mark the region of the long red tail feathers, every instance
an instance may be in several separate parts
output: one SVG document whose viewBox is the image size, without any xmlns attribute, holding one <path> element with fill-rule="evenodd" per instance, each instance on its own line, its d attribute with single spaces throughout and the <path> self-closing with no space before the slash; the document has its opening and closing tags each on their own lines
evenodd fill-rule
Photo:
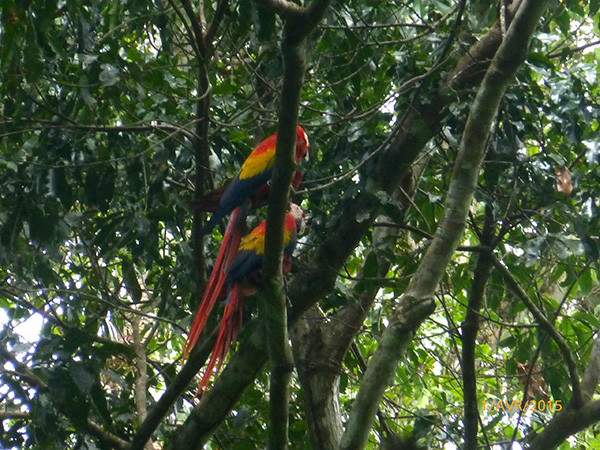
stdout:
<svg viewBox="0 0 600 450">
<path fill-rule="evenodd" d="M 234 285 L 228 297 L 221 322 L 217 339 L 197 392 L 194 397 L 195 399 L 201 391 L 203 396 L 210 380 L 211 375 L 215 372 L 215 377 L 217 376 L 223 364 L 230 347 L 237 341 L 237 333 L 242 322 L 243 307 L 242 306 L 238 285 Z"/>
<path fill-rule="evenodd" d="M 249 207 L 248 201 L 241 206 L 237 208 L 233 211 L 222 242 L 221 247 L 202 299 L 191 326 L 183 351 L 182 364 L 185 363 L 187 356 L 196 343 L 217 300 L 225 282 L 227 275 L 239 248 L 243 232 L 245 220 Z"/>
</svg>

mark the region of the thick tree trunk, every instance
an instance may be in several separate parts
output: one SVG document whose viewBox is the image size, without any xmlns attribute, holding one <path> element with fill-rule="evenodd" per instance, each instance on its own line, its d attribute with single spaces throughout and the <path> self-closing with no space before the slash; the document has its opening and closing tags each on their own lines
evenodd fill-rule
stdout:
<svg viewBox="0 0 600 450">
<path fill-rule="evenodd" d="M 317 307 L 313 307 L 307 313 L 292 329 L 293 346 L 295 363 L 301 383 L 312 450 L 333 450 L 337 448 L 343 432 L 342 416 L 339 401 L 339 374 L 342 370 L 339 358 L 330 358 L 323 350 L 327 348 L 323 340 L 323 327 L 327 322 Z"/>
<path fill-rule="evenodd" d="M 317 306 L 311 307 L 292 329 L 294 357 L 302 389 L 312 448 L 318 450 L 338 449 L 343 430 L 341 410 L 339 403 L 339 375 L 342 371 L 342 363 L 351 344 L 359 332 L 367 314 L 370 310 L 380 289 L 379 284 L 358 281 L 353 288 L 355 301 L 348 301 L 347 305 L 331 316 L 326 317 Z M 391 265 L 388 258 L 381 257 L 383 248 L 390 252 L 395 251 L 397 238 L 400 233 L 399 227 L 379 227 L 374 230 L 372 240 L 373 244 L 364 261 L 358 276 L 359 279 L 373 277 L 382 278 L 387 276 Z M 406 208 L 410 203 L 410 199 L 416 188 L 415 179 L 419 178 L 427 163 L 427 157 L 423 159 L 408 176 L 403 189 L 397 189 L 393 199 Z"/>
</svg>

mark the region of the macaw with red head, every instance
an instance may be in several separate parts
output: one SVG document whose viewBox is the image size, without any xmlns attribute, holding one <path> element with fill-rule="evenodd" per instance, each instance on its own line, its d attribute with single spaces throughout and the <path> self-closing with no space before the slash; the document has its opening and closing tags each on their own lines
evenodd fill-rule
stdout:
<svg viewBox="0 0 600 450">
<path fill-rule="evenodd" d="M 205 292 L 200 306 L 197 312 L 185 345 L 183 355 L 184 360 L 191 349 L 195 344 L 217 299 L 226 294 L 226 303 L 221 322 L 217 339 L 198 392 L 205 389 L 216 364 L 218 372 L 231 345 L 236 341 L 237 333 L 242 321 L 242 299 L 246 296 L 256 293 L 260 290 L 260 271 L 263 264 L 265 240 L 266 221 L 263 221 L 246 236 L 241 241 L 235 259 L 229 263 L 229 271 L 222 277 L 224 281 L 209 286 Z M 284 240 L 284 259 L 282 268 L 284 273 L 290 272 L 291 264 L 291 257 L 297 242 L 297 234 L 304 231 L 304 213 L 300 207 L 292 203 L 285 219 Z"/>
<path fill-rule="evenodd" d="M 242 166 L 238 175 L 227 187 L 221 197 L 217 208 L 202 230 L 203 235 L 209 233 L 220 220 L 231 213 L 248 199 L 253 199 L 254 202 L 264 202 L 270 188 L 269 183 L 271 179 L 275 155 L 277 132 L 260 143 L 246 159 Z M 295 159 L 297 163 L 307 155 L 309 143 L 307 135 L 301 127 L 297 126 Z M 300 184 L 301 176 L 295 175 L 296 183 Z"/>
</svg>

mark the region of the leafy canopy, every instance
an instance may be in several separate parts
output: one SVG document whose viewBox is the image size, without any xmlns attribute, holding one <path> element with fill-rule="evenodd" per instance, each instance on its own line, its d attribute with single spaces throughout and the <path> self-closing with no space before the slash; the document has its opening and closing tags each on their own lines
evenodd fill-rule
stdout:
<svg viewBox="0 0 600 450">
<path fill-rule="evenodd" d="M 255 145 L 275 131 L 283 79 L 283 19 L 263 2 L 200 2 L 201 11 L 187 1 L 5 2 L 1 2 L 0 93 L 0 325 L 2 448 L 126 448 L 146 415 L 179 374 L 182 345 L 220 242 L 221 229 L 200 244 L 193 232 L 206 216 L 192 209 L 193 200 L 232 177 Z M 475 400 L 481 446 L 516 440 L 525 448 L 573 395 L 573 374 L 564 357 L 569 353 L 580 376 L 598 361 L 593 350 L 598 328 L 598 194 L 600 187 L 598 132 L 599 1 L 551 2 L 538 26 L 526 60 L 507 90 L 494 121 L 464 235 L 435 293 L 435 310 L 418 328 L 381 400 L 366 448 L 407 438 L 432 448 L 458 448 L 465 438 L 467 399 Z M 306 210 L 310 223 L 297 251 L 291 280 L 314 280 L 304 295 L 293 281 L 288 282 L 290 299 L 306 298 L 307 305 L 292 301 L 293 344 L 296 363 L 289 411 L 291 448 L 315 448 L 325 434 L 338 444 L 366 370 L 386 328 L 396 320 L 398 300 L 406 290 L 445 213 L 452 170 L 477 88 L 494 52 L 475 70 L 459 66 L 478 41 L 506 31 L 512 13 L 495 2 L 376 2 L 333 2 L 308 41 L 299 120 L 311 138 L 310 160 L 302 166 L 305 181 L 292 198 Z M 240 389 L 241 399 L 201 435 L 211 448 L 261 448 L 268 439 L 268 365 Z M 193 405 L 197 379 L 166 409 L 152 437 L 156 448 L 166 447 L 181 431 Z M 338 417 L 334 420 L 312 396 L 318 384 L 311 367 L 333 391 Z M 248 299 L 240 343 L 249 340 L 261 321 L 254 297 Z M 570 439 L 581 449 L 598 445 L 596 416 Z M 479 294 L 481 303 L 476 315 L 478 330 L 472 348 L 466 348 L 465 326 Z M 215 26 L 211 40 L 201 47 L 197 39 L 200 18 Z M 531 400 L 546 407 L 537 411 L 508 410 L 507 403 Z M 526 299 L 539 310 L 563 343 L 531 312 Z M 509 273 L 482 262 L 490 251 Z M 397 145 L 406 146 L 397 158 L 384 158 Z M 264 209 L 250 217 L 250 227 L 265 218 Z M 476 381 L 474 391 L 464 385 L 469 370 Z M 319 416 L 329 419 L 324 431 L 316 428 Z M 341 233 L 354 220 L 356 236 Z M 553 444 L 572 449 L 564 436 Z"/>
</svg>

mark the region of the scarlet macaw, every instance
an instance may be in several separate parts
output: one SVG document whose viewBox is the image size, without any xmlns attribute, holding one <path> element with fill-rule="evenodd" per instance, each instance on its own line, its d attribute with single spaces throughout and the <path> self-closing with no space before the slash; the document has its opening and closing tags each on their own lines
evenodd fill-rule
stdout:
<svg viewBox="0 0 600 450">
<path fill-rule="evenodd" d="M 220 219 L 231 212 L 232 216 L 226 230 L 216 261 L 194 321 L 184 351 L 184 358 L 196 341 L 208 318 L 216 300 L 223 287 L 239 247 L 247 213 L 250 205 L 259 206 L 265 203 L 270 191 L 269 181 L 271 177 L 274 160 L 277 132 L 263 141 L 248 157 L 243 164 L 239 174 L 225 189 L 221 196 L 216 210 L 203 229 L 203 234 L 209 232 Z M 296 163 L 307 154 L 308 145 L 308 139 L 302 128 L 298 125 L 296 144 Z M 301 181 L 302 177 L 301 171 L 296 171 L 292 184 L 295 190 Z"/>
<path fill-rule="evenodd" d="M 203 235 L 209 233 L 219 221 L 245 202 L 245 200 L 253 197 L 270 182 L 274 162 L 277 132 L 260 143 L 256 148 L 246 159 L 242 166 L 238 175 L 227 187 L 220 200 L 218 207 L 202 230 Z M 307 135 L 301 127 L 297 125 L 296 151 L 295 155 L 296 163 L 306 156 L 309 144 Z"/>
<path fill-rule="evenodd" d="M 258 292 L 260 285 L 258 281 L 258 275 L 262 267 L 264 254 L 266 221 L 263 221 L 246 236 L 242 239 L 235 257 L 226 276 L 221 276 L 222 282 L 213 284 L 209 282 L 209 286 L 205 292 L 200 306 L 197 312 L 185 345 L 183 355 L 184 360 L 191 349 L 195 344 L 204 326 L 214 304 L 220 296 L 224 283 L 226 287 L 226 303 L 221 322 L 217 339 L 198 391 L 199 392 L 207 386 L 214 367 L 218 363 L 216 371 L 218 372 L 231 345 L 236 341 L 237 333 L 242 321 L 242 307 L 241 302 L 244 297 Z M 304 228 L 304 213 L 300 207 L 292 203 L 286 216 L 284 236 L 284 252 L 283 273 L 288 273 L 291 267 L 291 256 L 296 245 L 298 232 L 302 232 Z M 234 223 L 230 221 L 229 229 Z"/>
</svg>

